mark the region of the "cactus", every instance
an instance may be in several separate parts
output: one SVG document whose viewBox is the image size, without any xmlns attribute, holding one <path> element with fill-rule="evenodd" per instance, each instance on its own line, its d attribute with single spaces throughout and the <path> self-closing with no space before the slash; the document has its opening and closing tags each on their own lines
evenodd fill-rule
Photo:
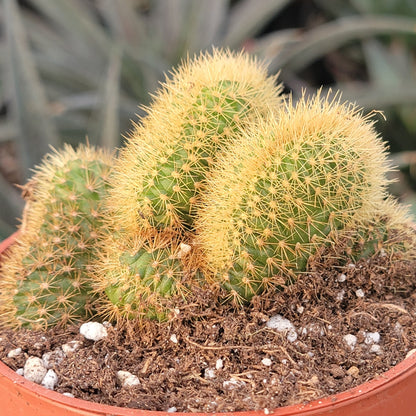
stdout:
<svg viewBox="0 0 416 416">
<path fill-rule="evenodd" d="M 402 258 L 411 258 L 415 256 L 416 238 L 416 231 L 409 213 L 407 207 L 398 204 L 391 196 L 383 200 L 378 202 L 372 211 L 368 213 L 368 218 L 361 218 L 361 221 L 352 224 L 340 234 L 341 247 L 345 247 L 345 253 L 346 257 L 355 261 L 361 258 L 367 258 L 377 253 L 390 256 L 400 253 Z"/>
<path fill-rule="evenodd" d="M 103 200 L 107 187 L 106 183 L 111 163 L 111 156 L 105 152 L 81 145 L 76 151 L 67 145 L 60 153 L 56 152 L 47 155 L 26 188 L 28 200 L 22 221 L 19 237 L 8 253 L 2 265 L 0 284 L 0 319 L 5 325 L 15 327 L 44 328 L 58 324 L 64 324 L 84 319 L 92 314 L 92 302 L 90 280 L 88 276 L 92 261 L 97 253 L 97 244 L 103 231 Z"/>
<path fill-rule="evenodd" d="M 317 247 L 336 238 L 338 230 L 346 228 L 352 221 L 367 218 L 375 203 L 384 197 L 386 184 L 385 173 L 388 169 L 385 146 L 377 136 L 368 117 L 364 117 L 354 105 L 342 104 L 338 97 L 331 101 L 318 95 L 311 99 L 301 99 L 295 107 L 289 99 L 286 107 L 277 112 L 277 118 L 260 121 L 245 137 L 233 146 L 212 173 L 199 212 L 197 227 L 200 242 L 215 277 L 236 301 L 247 301 L 267 288 L 296 278 L 299 273 L 305 271 L 309 257 L 316 251 Z"/>
<path fill-rule="evenodd" d="M 172 301 L 175 297 L 184 298 L 195 282 L 194 275 L 196 269 L 189 239 L 184 239 L 176 235 L 157 233 L 150 237 L 142 238 L 138 236 L 109 237 L 103 241 L 101 254 L 94 268 L 94 288 L 100 299 L 99 311 L 101 316 L 112 321 L 118 321 L 147 318 L 161 321 L 166 319 L 172 308 Z"/>
<path fill-rule="evenodd" d="M 238 131 L 253 120 L 266 114 L 280 103 L 280 86 L 275 86 L 275 79 L 267 76 L 265 68 L 254 59 L 243 54 L 215 51 L 212 55 L 206 54 L 181 66 L 157 94 L 141 126 L 137 126 L 119 157 L 111 179 L 112 187 L 108 205 L 113 211 L 117 221 L 128 233 L 153 227 L 162 230 L 166 228 L 192 229 L 196 205 L 205 186 L 205 178 L 217 156 L 239 135 Z"/>
</svg>

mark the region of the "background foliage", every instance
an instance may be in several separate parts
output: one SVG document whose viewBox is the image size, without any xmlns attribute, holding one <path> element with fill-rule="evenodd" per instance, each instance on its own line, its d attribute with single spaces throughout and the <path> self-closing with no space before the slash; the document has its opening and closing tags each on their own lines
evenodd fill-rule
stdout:
<svg viewBox="0 0 416 416">
<path fill-rule="evenodd" d="M 355 101 L 366 109 L 382 110 L 386 118 L 378 116 L 378 127 L 391 146 L 393 162 L 399 166 L 392 191 L 416 210 L 416 24 L 416 3 L 411 0 L 103 0 L 2 0 L 0 11 L 0 182 L 0 238 L 12 233 L 23 204 L 15 183 L 25 183 L 31 169 L 52 146 L 60 147 L 64 141 L 75 144 L 88 138 L 91 143 L 112 148 L 119 146 L 133 119 L 137 121 L 145 112 L 139 107 L 148 103 L 152 92 L 170 69 L 185 57 L 216 45 L 238 50 L 243 48 L 269 61 L 271 74 L 279 72 L 287 90 L 299 97 L 303 90 L 312 91 L 322 85 L 324 89 L 343 90 L 343 98 Z"/>
</svg>

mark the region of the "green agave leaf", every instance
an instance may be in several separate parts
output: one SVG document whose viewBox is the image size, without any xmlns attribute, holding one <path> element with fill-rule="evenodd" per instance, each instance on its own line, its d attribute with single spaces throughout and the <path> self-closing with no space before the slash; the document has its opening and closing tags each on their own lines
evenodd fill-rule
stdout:
<svg viewBox="0 0 416 416">
<path fill-rule="evenodd" d="M 7 53 L 8 71 L 11 79 L 10 86 L 14 114 L 19 128 L 19 133 L 16 137 L 17 144 L 20 152 L 21 161 L 26 175 L 31 167 L 40 162 L 43 156 L 49 149 L 49 145 L 58 147 L 59 141 L 52 119 L 51 119 L 46 99 L 28 44 L 26 35 L 17 6 L 16 0 L 4 0 L 4 18 L 7 40 Z"/>
<path fill-rule="evenodd" d="M 379 41 L 375 39 L 369 39 L 363 42 L 363 49 L 366 60 L 366 65 L 372 82 L 379 85 L 394 87 L 403 83 L 403 81 L 413 79 L 415 81 L 414 63 L 409 50 L 397 43 L 394 48 L 390 48 L 384 45 Z"/>
<path fill-rule="evenodd" d="M 97 142 L 102 146 L 112 150 L 119 145 L 119 102 L 120 90 L 121 54 L 119 48 L 114 48 L 110 55 L 110 60 L 106 76 L 103 80 L 103 83 L 101 88 L 102 94 L 97 118 L 91 129 L 93 141 Z"/>
<path fill-rule="evenodd" d="M 282 67 L 295 71 L 299 71 L 315 60 L 333 50 L 351 41 L 361 39 L 370 36 L 386 34 L 403 34 L 416 35 L 416 19 L 403 17 L 365 16 L 352 16 L 338 19 L 321 25 L 302 34 L 298 31 L 298 44 L 292 44 L 280 53 L 270 64 L 270 70 L 275 71 Z"/>
<path fill-rule="evenodd" d="M 228 24 L 228 29 L 223 39 L 223 44 L 232 48 L 239 47 L 241 46 L 242 42 L 253 36 L 270 20 L 280 11 L 289 4 L 292 0 L 264 0 L 260 1 L 256 0 L 243 0 L 239 2 L 232 8 Z"/>
</svg>

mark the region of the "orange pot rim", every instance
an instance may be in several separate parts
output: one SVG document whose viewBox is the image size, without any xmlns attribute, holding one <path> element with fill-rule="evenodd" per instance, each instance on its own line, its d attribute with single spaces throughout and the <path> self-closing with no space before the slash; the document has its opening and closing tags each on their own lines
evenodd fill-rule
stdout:
<svg viewBox="0 0 416 416">
<path fill-rule="evenodd" d="M 409 377 L 416 374 L 416 352 L 387 371 L 358 386 L 343 392 L 325 397 L 305 404 L 292 405 L 274 409 L 267 409 L 275 416 L 313 415 L 320 411 L 339 408 L 364 399 L 369 396 L 380 394 Z M 7 378 L 14 384 L 49 402 L 53 402 L 58 406 L 69 406 L 76 409 L 98 415 L 125 416 L 171 416 L 172 414 L 166 411 L 156 411 L 118 407 L 65 396 L 60 393 L 47 389 L 24 378 L 0 361 L 0 382 L 3 377 Z M 265 410 L 229 412 L 226 414 L 232 416 L 256 416 L 265 414 Z M 18 233 L 15 233 L 0 243 L 0 254 L 15 241 Z M 191 413 L 175 412 L 176 416 L 189 416 Z M 207 415 L 207 413 L 199 412 L 191 415 L 200 416 Z M 213 415 L 226 413 L 210 413 Z"/>
</svg>

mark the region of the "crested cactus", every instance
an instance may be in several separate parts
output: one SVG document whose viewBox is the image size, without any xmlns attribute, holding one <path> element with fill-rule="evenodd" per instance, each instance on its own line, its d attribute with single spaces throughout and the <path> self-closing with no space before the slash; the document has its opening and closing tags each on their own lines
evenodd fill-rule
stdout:
<svg viewBox="0 0 416 416">
<path fill-rule="evenodd" d="M 269 120 L 261 121 L 229 150 L 229 154 L 224 156 L 209 180 L 197 223 L 200 242 L 215 276 L 237 301 L 249 300 L 268 286 L 276 286 L 294 278 L 306 269 L 308 259 L 320 245 L 334 240 L 338 231 L 345 228 L 354 221 L 367 218 L 376 203 L 384 198 L 386 181 L 385 174 L 387 169 L 385 146 L 377 136 L 369 119 L 362 116 L 354 106 L 340 103 L 339 98 L 332 101 L 321 98 L 319 93 L 314 99 L 301 99 L 295 107 L 290 102 Z"/>
<path fill-rule="evenodd" d="M 206 54 L 182 65 L 164 85 L 155 97 L 141 126 L 137 126 L 119 157 L 111 179 L 112 188 L 108 204 L 120 226 L 125 230 L 134 232 L 148 228 L 167 229 L 192 229 L 195 215 L 195 208 L 205 185 L 205 179 L 218 155 L 239 135 L 238 131 L 280 104 L 280 86 L 275 86 L 275 79 L 267 76 L 265 68 L 254 59 L 243 54 L 215 51 L 212 55 Z"/>
<path fill-rule="evenodd" d="M 0 284 L 0 319 L 5 325 L 17 327 L 42 328 L 58 324 L 64 324 L 84 319 L 91 315 L 92 302 L 89 269 L 98 249 L 97 243 L 103 231 L 103 199 L 107 188 L 106 181 L 110 170 L 111 156 L 105 152 L 82 146 L 75 150 L 68 146 L 61 152 L 47 155 L 26 188 L 26 193 L 28 200 L 22 221 L 20 233 L 17 242 L 11 248 L 2 264 Z"/>
<path fill-rule="evenodd" d="M 163 234 L 159 233 L 150 237 L 142 238 L 138 236 L 118 237 L 109 236 L 103 241 L 101 253 L 94 269 L 94 287 L 100 298 L 98 309 L 101 316 L 113 321 L 117 321 L 146 318 L 164 320 L 169 314 L 168 304 L 175 297 L 185 297 L 195 281 L 194 277 L 195 269 L 192 248 L 188 240 L 180 239 L 178 235 Z"/>
</svg>

